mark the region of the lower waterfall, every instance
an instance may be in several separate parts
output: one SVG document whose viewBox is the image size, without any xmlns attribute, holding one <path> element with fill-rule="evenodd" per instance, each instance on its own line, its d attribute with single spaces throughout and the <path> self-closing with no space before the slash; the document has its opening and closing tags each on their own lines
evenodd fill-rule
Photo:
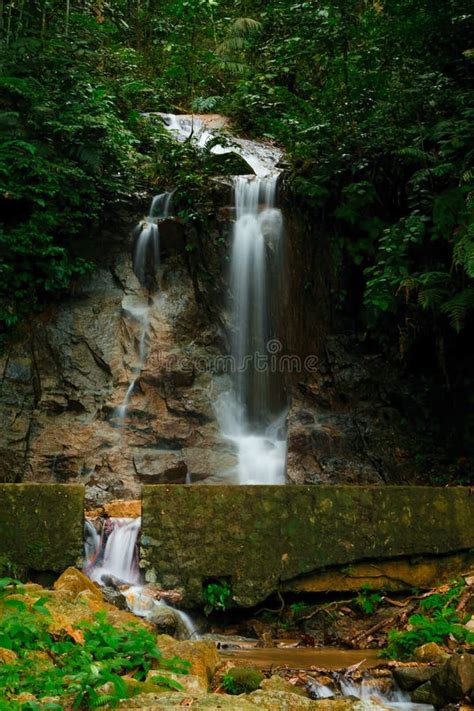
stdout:
<svg viewBox="0 0 474 711">
<path fill-rule="evenodd" d="M 277 176 L 266 177 L 241 176 L 234 178 L 234 194 L 236 217 L 233 233 L 230 274 L 231 318 L 232 391 L 221 398 L 217 407 L 223 435 L 236 446 L 238 459 L 237 484 L 281 484 L 285 482 L 286 448 L 286 430 L 285 421 L 287 409 L 283 379 L 279 364 L 279 357 L 282 345 L 278 338 L 282 304 L 284 260 L 283 245 L 283 222 L 281 210 L 276 207 Z"/>
</svg>

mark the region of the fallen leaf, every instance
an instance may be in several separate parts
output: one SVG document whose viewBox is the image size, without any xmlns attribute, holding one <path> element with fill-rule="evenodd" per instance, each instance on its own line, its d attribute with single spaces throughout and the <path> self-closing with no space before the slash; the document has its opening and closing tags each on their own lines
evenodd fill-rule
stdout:
<svg viewBox="0 0 474 711">
<path fill-rule="evenodd" d="M 70 625 L 65 625 L 64 630 L 75 642 L 79 644 L 84 645 L 85 641 L 84 636 L 81 630 L 74 628 Z"/>
</svg>

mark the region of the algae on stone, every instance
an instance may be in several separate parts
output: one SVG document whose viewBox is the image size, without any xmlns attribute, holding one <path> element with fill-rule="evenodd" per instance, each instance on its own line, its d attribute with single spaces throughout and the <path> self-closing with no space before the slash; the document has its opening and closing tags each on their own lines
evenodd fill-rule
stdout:
<svg viewBox="0 0 474 711">
<path fill-rule="evenodd" d="M 142 566 L 148 580 L 154 580 L 166 587 L 169 580 L 186 591 L 185 604 L 190 606 L 203 604 L 203 581 L 210 578 L 230 578 L 234 605 L 249 606 L 258 604 L 289 580 L 334 566 L 346 566 L 356 562 L 419 556 L 435 556 L 466 551 L 474 547 L 474 498 L 465 487 L 445 488 L 395 486 L 202 486 L 196 487 L 159 485 L 143 487 L 143 517 L 141 547 Z"/>
<path fill-rule="evenodd" d="M 70 566 L 76 565 L 83 553 L 84 486 L 77 485 L 36 484 L 0 484 L 0 554 L 6 557 L 12 563 L 37 571 L 50 571 L 59 572 Z"/>
</svg>

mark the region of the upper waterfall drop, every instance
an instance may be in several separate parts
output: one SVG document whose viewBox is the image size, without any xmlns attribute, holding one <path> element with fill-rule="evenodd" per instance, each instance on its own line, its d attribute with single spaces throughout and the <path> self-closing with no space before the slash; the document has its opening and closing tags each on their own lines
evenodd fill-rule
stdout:
<svg viewBox="0 0 474 711">
<path fill-rule="evenodd" d="M 160 261 L 159 221 L 169 218 L 172 196 L 173 192 L 166 192 L 156 195 L 152 200 L 148 215 L 138 224 L 134 231 L 133 266 L 133 270 L 141 286 L 153 290 L 155 287 L 155 277 Z"/>
</svg>

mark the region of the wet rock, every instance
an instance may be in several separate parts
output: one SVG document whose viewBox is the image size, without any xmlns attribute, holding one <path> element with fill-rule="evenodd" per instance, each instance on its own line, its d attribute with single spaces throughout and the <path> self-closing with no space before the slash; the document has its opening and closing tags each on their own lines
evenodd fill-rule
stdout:
<svg viewBox="0 0 474 711">
<path fill-rule="evenodd" d="M 453 654 L 437 675 L 432 678 L 431 685 L 434 693 L 438 695 L 443 696 L 446 701 L 460 701 L 467 697 L 474 701 L 474 654 Z"/>
<path fill-rule="evenodd" d="M 112 587 L 102 587 L 101 590 L 103 597 L 107 603 L 113 605 L 119 609 L 124 610 L 129 610 L 127 603 L 126 597 L 118 590 Z"/>
<path fill-rule="evenodd" d="M 442 663 L 449 659 L 450 655 L 436 643 L 431 642 L 423 645 L 415 649 L 413 657 L 416 661 L 425 662 Z"/>
<path fill-rule="evenodd" d="M 134 456 L 134 467 L 137 473 L 138 478 L 145 484 L 159 484 L 172 483 L 185 484 L 188 470 L 186 463 L 182 459 L 182 452 L 164 452 L 160 450 L 156 450 L 138 454 Z"/>
<path fill-rule="evenodd" d="M 282 677 L 277 675 L 272 675 L 271 677 L 263 680 L 260 685 L 263 691 L 282 691 L 295 694 L 302 696 L 307 697 L 307 695 L 304 689 L 293 684 L 288 681 Z"/>
<path fill-rule="evenodd" d="M 154 625 L 159 634 L 166 634 L 181 640 L 187 639 L 189 636 L 188 631 L 182 619 L 177 611 L 172 608 L 165 605 L 154 605 L 147 618 L 150 623 Z"/>
<path fill-rule="evenodd" d="M 215 643 L 209 640 L 187 641 L 178 641 L 167 635 L 161 635 L 157 637 L 157 645 L 164 656 L 169 657 L 177 656 L 190 662 L 190 668 L 189 673 L 200 677 L 208 685 L 213 677 L 220 660 Z"/>
<path fill-rule="evenodd" d="M 135 518 L 141 516 L 141 500 L 131 500 L 123 501 L 117 500 L 119 501 L 112 501 L 104 504 L 103 508 L 105 516 L 117 518 Z"/>
<path fill-rule="evenodd" d="M 437 692 L 433 688 L 432 684 L 429 680 L 414 690 L 411 696 L 413 703 L 428 704 L 433 706 L 436 708 L 441 708 L 446 705 L 446 699 L 444 695 Z"/>
<path fill-rule="evenodd" d="M 55 582 L 53 586 L 55 590 L 60 591 L 69 595 L 75 599 L 82 591 L 87 591 L 95 598 L 101 602 L 103 598 L 100 588 L 78 569 L 70 567 L 68 567 Z"/>
<path fill-rule="evenodd" d="M 0 647 L 0 663 L 3 664 L 11 664 L 15 662 L 17 658 L 18 658 L 16 653 L 14 651 Z"/>
<path fill-rule="evenodd" d="M 430 680 L 439 671 L 440 667 L 438 666 L 421 665 L 419 666 L 405 666 L 395 667 L 392 672 L 396 682 L 402 690 L 411 691 Z"/>
</svg>

